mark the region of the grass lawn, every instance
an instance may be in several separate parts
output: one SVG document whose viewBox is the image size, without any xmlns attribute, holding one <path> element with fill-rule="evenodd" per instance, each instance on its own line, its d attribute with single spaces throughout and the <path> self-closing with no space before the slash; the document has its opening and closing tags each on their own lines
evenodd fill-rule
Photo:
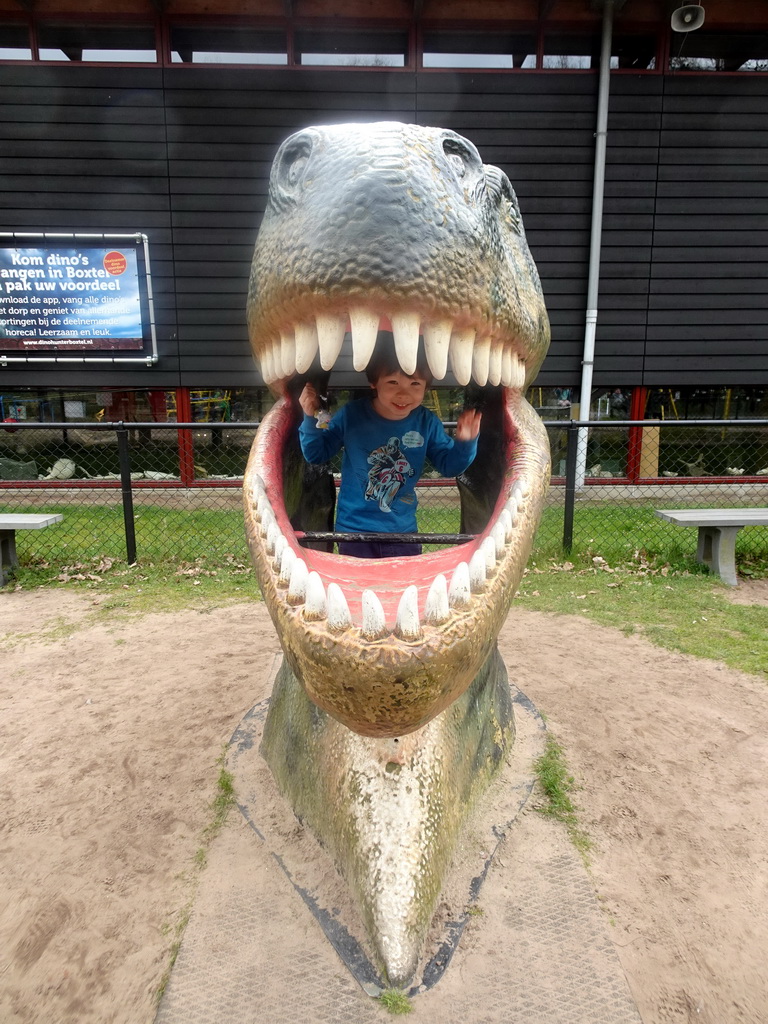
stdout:
<svg viewBox="0 0 768 1024">
<path fill-rule="evenodd" d="M 557 614 L 578 614 L 629 633 L 638 632 L 662 647 L 721 660 L 745 671 L 768 674 L 768 608 L 731 604 L 728 588 L 693 561 L 696 533 L 658 521 L 650 507 L 589 506 L 578 510 L 573 553 L 564 560 L 560 542 L 562 509 L 546 509 L 518 599 L 529 608 Z M 45 506 L 47 511 L 64 513 L 64 522 L 47 530 L 19 532 L 17 543 L 21 562 L 16 583 L 24 588 L 43 585 L 87 587 L 108 595 L 99 606 L 99 613 L 217 605 L 260 596 L 249 562 L 240 508 L 178 509 L 136 506 L 137 566 L 127 566 L 121 506 Z M 754 527 L 755 543 L 746 529 L 738 551 L 739 571 L 752 576 L 768 575 L 767 529 Z M 419 528 L 424 532 L 456 532 L 459 527 L 459 508 L 424 508 L 419 511 Z"/>
<path fill-rule="evenodd" d="M 581 615 L 603 625 L 616 627 L 627 634 L 640 633 L 656 645 L 684 653 L 723 661 L 732 667 L 768 677 L 768 607 L 753 605 L 737 605 L 728 600 L 732 589 L 699 567 L 678 569 L 643 559 L 612 566 L 596 557 L 599 563 L 532 559 L 515 602 L 531 609 L 550 613 Z"/>
</svg>

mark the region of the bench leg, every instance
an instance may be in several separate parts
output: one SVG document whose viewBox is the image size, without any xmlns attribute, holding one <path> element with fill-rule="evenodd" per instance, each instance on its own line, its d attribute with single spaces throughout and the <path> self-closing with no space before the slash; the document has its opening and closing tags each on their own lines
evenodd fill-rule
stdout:
<svg viewBox="0 0 768 1024">
<path fill-rule="evenodd" d="M 0 587 L 4 586 L 8 581 L 7 570 L 18 565 L 15 542 L 15 530 L 0 530 Z"/>
<path fill-rule="evenodd" d="M 705 564 L 708 568 L 712 569 L 713 545 L 715 530 L 713 527 L 701 526 L 698 533 L 698 545 L 696 558 L 698 562 Z"/>
<path fill-rule="evenodd" d="M 713 528 L 711 570 L 719 575 L 723 581 L 732 586 L 737 586 L 738 582 L 735 567 L 735 548 L 736 536 L 741 526 L 719 527 Z"/>
</svg>

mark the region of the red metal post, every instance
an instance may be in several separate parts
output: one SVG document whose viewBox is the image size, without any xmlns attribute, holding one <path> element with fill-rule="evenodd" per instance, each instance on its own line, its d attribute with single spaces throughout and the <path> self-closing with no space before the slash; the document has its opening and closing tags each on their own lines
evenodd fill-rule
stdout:
<svg viewBox="0 0 768 1024">
<path fill-rule="evenodd" d="M 194 456 L 194 446 L 192 432 L 188 429 L 179 429 L 178 436 L 180 478 L 183 485 L 192 486 L 195 481 Z M 192 422 L 192 408 L 189 388 L 177 388 L 176 393 L 177 422 Z"/>
<path fill-rule="evenodd" d="M 629 427 L 628 436 L 627 469 L 627 478 L 634 483 L 639 479 L 640 474 L 643 434 L 643 428 L 638 426 Z M 647 389 L 643 387 L 634 387 L 632 392 L 629 415 L 630 420 L 640 420 L 644 418 L 647 399 Z"/>
</svg>

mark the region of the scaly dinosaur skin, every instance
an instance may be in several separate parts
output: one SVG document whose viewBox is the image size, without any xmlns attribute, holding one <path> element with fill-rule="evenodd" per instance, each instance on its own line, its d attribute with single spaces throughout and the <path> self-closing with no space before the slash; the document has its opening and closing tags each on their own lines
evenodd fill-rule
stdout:
<svg viewBox="0 0 768 1024">
<path fill-rule="evenodd" d="M 451 131 L 385 122 L 308 128 L 284 142 L 272 166 L 269 199 L 253 257 L 248 304 L 250 340 L 266 381 L 280 399 L 260 427 L 245 476 L 246 527 L 254 566 L 288 663 L 312 701 L 347 727 L 366 737 L 397 737 L 418 729 L 442 712 L 468 688 L 491 652 L 528 558 L 548 482 L 549 450 L 545 429 L 522 395 L 544 359 L 549 340 L 549 326 L 536 270 L 528 249 L 514 192 L 501 170 L 483 164 L 473 144 Z M 420 334 L 436 381 L 445 378 L 448 361 L 459 384 L 475 386 L 475 400 L 486 407 L 478 457 L 462 480 L 462 528 L 478 535 L 471 543 L 416 557 L 373 561 L 343 557 L 299 546 L 294 530 L 319 526 L 302 519 L 298 486 L 287 479 L 296 467 L 295 441 L 299 412 L 294 396 L 308 375 L 330 372 L 344 346 L 351 345 L 355 369 L 366 366 L 379 330 L 392 330 L 402 370 L 413 373 Z"/>
</svg>

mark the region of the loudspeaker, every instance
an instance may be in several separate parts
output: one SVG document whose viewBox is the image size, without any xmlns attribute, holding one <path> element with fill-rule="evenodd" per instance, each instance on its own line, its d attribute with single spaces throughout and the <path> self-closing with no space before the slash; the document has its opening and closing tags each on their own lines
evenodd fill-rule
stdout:
<svg viewBox="0 0 768 1024">
<path fill-rule="evenodd" d="M 692 31 L 699 28 L 703 25 L 705 17 L 704 7 L 699 4 L 687 4 L 675 10 L 671 16 L 671 26 L 673 31 L 682 33 Z"/>
</svg>

